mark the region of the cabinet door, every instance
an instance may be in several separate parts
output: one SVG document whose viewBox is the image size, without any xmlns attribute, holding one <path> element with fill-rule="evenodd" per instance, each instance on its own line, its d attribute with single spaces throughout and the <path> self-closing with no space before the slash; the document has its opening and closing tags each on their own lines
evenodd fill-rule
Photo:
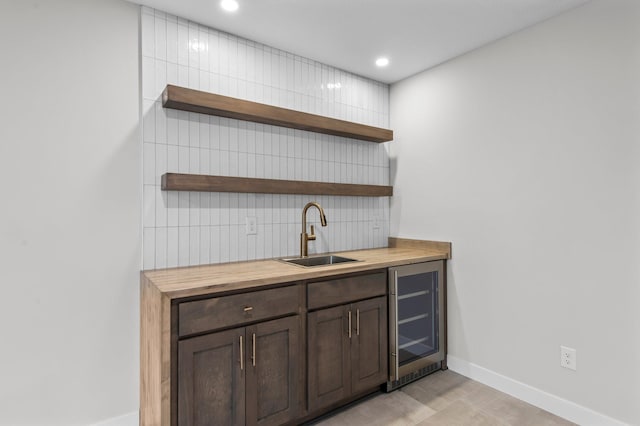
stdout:
<svg viewBox="0 0 640 426">
<path fill-rule="evenodd" d="M 301 387 L 299 342 L 300 336 L 300 316 L 294 316 L 256 324 L 246 328 L 247 351 L 246 360 L 247 364 L 246 373 L 246 425 L 280 425 L 292 420 L 298 416 Z"/>
<path fill-rule="evenodd" d="M 359 302 L 351 305 L 352 317 L 356 316 L 352 323 L 352 334 L 351 347 L 352 351 L 351 366 L 353 392 L 364 391 L 387 381 L 388 372 L 387 317 L 387 304 L 385 296 Z"/>
<path fill-rule="evenodd" d="M 233 425 L 245 425 L 245 374 L 246 364 L 241 360 L 244 342 L 244 328 L 231 330 L 183 340 L 178 343 L 178 426 L 204 426 L 216 424 Z"/>
<path fill-rule="evenodd" d="M 347 317 L 348 307 L 340 306 L 308 313 L 308 388 L 309 410 L 314 411 L 346 398 L 351 394 L 350 353 L 350 341 L 348 333 L 348 324 Z"/>
</svg>

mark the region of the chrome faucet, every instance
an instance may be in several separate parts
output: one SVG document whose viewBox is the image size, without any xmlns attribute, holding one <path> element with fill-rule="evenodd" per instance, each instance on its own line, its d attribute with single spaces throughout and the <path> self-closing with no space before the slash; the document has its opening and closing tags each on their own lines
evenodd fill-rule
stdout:
<svg viewBox="0 0 640 426">
<path fill-rule="evenodd" d="M 320 216 L 321 226 L 327 226 L 326 217 L 323 209 L 318 202 L 308 202 L 305 206 L 302 212 L 302 232 L 300 238 L 300 257 L 308 257 L 308 240 L 315 240 L 316 236 L 314 232 L 314 227 L 312 224 L 311 227 L 310 234 L 307 234 L 307 224 L 306 215 L 307 211 L 310 207 L 315 206 L 319 210 Z"/>
</svg>

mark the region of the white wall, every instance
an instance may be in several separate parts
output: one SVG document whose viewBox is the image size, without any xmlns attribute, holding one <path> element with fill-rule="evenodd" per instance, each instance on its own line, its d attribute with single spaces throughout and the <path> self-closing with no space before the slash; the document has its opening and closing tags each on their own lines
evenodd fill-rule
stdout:
<svg viewBox="0 0 640 426">
<path fill-rule="evenodd" d="M 307 201 L 318 200 L 326 211 L 328 226 L 321 229 L 316 211 L 310 211 L 309 220 L 316 225 L 317 240 L 309 244 L 310 253 L 386 246 L 388 234 L 389 197 L 354 197 L 161 191 L 160 184 L 162 174 L 169 172 L 276 179 L 388 185 L 389 161 L 386 145 L 162 108 L 160 96 L 167 83 L 385 128 L 389 125 L 389 86 L 326 65 L 145 7 L 141 14 L 144 164 L 144 268 L 148 269 L 247 260 L 293 255 L 299 253 L 300 214 Z M 257 217 L 257 235 L 245 235 L 246 216 Z M 375 216 L 383 226 L 373 229 Z"/>
<path fill-rule="evenodd" d="M 0 289 L 3 295 L 0 310 L 0 425 L 42 424 L 63 425 L 86 424 L 138 410 L 139 271 L 141 267 L 141 154 L 139 133 L 138 34 L 139 9 L 134 5 L 117 0 L 84 1 L 78 0 L 32 1 L 13 0 L 0 2 L 0 50 L 2 54 L 0 150 L 0 179 L 2 183 L 0 215 Z"/>
<path fill-rule="evenodd" d="M 391 122 L 396 138 L 391 147 L 392 179 L 396 194 L 391 201 L 391 235 L 453 241 L 453 255 L 449 275 L 449 331 L 450 353 L 457 358 L 622 421 L 640 425 L 639 313 L 640 177 L 640 80 L 640 3 L 632 0 L 598 0 L 391 86 Z M 577 372 L 559 367 L 559 345 L 577 348 Z"/>
</svg>

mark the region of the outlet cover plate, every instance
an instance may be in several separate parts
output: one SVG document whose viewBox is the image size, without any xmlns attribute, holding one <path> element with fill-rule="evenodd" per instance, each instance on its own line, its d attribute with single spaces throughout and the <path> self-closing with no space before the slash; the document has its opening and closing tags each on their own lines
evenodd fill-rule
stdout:
<svg viewBox="0 0 640 426">
<path fill-rule="evenodd" d="M 374 229 L 380 229 L 381 227 L 381 220 L 380 216 L 376 215 L 373 216 L 372 227 Z"/>
<path fill-rule="evenodd" d="M 562 367 L 567 368 L 573 370 L 577 370 L 576 355 L 576 351 L 575 349 L 563 346 L 560 346 L 560 351 L 561 355 L 560 364 Z"/>
<path fill-rule="evenodd" d="M 246 219 L 246 235 L 253 235 L 257 234 L 257 217 L 253 216 L 247 216 Z"/>
</svg>

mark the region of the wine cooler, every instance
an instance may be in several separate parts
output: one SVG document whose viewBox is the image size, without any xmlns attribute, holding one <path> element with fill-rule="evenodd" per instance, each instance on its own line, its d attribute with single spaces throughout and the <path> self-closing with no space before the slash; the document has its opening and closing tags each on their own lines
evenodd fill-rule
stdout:
<svg viewBox="0 0 640 426">
<path fill-rule="evenodd" d="M 390 268 L 389 272 L 389 378 L 386 391 L 390 391 L 441 368 L 445 355 L 444 284 L 444 261 L 435 261 Z"/>
</svg>

